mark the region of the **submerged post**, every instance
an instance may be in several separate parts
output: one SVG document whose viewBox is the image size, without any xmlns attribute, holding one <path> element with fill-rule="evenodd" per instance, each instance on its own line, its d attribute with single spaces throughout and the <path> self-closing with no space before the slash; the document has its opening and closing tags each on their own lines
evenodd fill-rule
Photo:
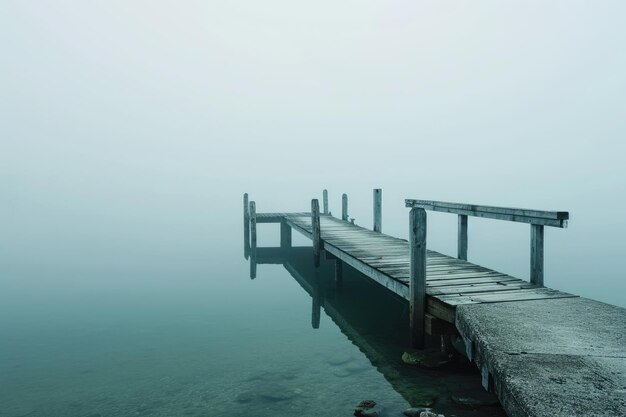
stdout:
<svg viewBox="0 0 626 417">
<path fill-rule="evenodd" d="M 382 189 L 373 189 L 373 201 L 374 221 L 373 230 L 376 232 L 382 232 Z"/>
<path fill-rule="evenodd" d="M 468 240 L 468 215 L 458 215 L 458 254 L 457 258 L 463 260 L 467 260 Z"/>
<path fill-rule="evenodd" d="M 530 283 L 542 286 L 544 285 L 544 225 L 531 224 L 531 256 L 530 279 Z"/>
<path fill-rule="evenodd" d="M 251 239 L 250 262 L 250 278 L 253 279 L 256 277 L 257 257 L 257 223 L 255 202 L 253 201 L 249 203 L 250 219 Z"/>
<path fill-rule="evenodd" d="M 248 194 L 244 192 L 243 199 L 243 217 L 244 239 L 244 256 L 247 260 L 249 256 L 250 246 L 250 218 L 248 198 Z"/>
<path fill-rule="evenodd" d="M 347 221 L 348 219 L 348 197 L 346 193 L 345 193 L 343 194 L 342 195 L 342 220 Z"/>
<path fill-rule="evenodd" d="M 335 259 L 335 269 L 334 267 L 335 273 L 335 287 L 340 288 L 342 284 L 343 280 L 343 261 L 340 259 Z"/>
<path fill-rule="evenodd" d="M 410 342 L 412 347 L 419 349 L 424 348 L 425 327 L 424 329 L 425 309 L 426 283 L 426 238 L 427 222 L 426 211 L 422 208 L 412 208 L 410 212 L 410 230 L 409 234 L 410 254 L 410 278 L 409 291 L 410 313 Z"/>
<path fill-rule="evenodd" d="M 323 212 L 324 214 L 328 214 L 329 213 L 328 196 L 328 192 L 325 188 L 323 191 Z"/>
<path fill-rule="evenodd" d="M 313 249 L 314 261 L 315 267 L 319 267 L 320 263 L 321 246 L 320 225 L 320 220 L 319 203 L 317 199 L 313 199 L 311 202 L 311 219 L 312 223 L 313 245 Z"/>
<path fill-rule="evenodd" d="M 280 224 L 280 243 L 281 249 L 286 249 L 291 248 L 292 244 L 292 228 L 283 220 Z"/>
</svg>

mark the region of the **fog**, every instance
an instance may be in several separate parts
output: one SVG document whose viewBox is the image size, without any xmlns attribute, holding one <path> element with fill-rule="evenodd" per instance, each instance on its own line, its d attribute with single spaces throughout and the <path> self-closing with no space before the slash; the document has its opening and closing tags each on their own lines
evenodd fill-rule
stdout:
<svg viewBox="0 0 626 417">
<path fill-rule="evenodd" d="M 204 270 L 217 286 L 221 277 L 211 273 L 223 262 L 241 262 L 241 197 L 247 191 L 260 211 L 303 210 L 328 187 L 332 211 L 339 212 L 341 192 L 350 195 L 350 213 L 360 225 L 372 227 L 372 188 L 383 187 L 383 232 L 406 237 L 409 219 L 404 197 L 566 211 L 572 216 L 568 229 L 546 228 L 546 286 L 625 306 L 626 281 L 623 267 L 626 177 L 625 156 L 626 56 L 625 3 L 618 1 L 472 1 L 360 1 L 337 2 L 63 1 L 3 1 L 0 7 L 0 287 L 29 275 L 50 281 L 70 272 L 87 281 L 103 270 L 173 271 Z M 528 277 L 529 225 L 470 218 L 469 260 L 522 277 Z M 429 212 L 428 247 L 454 255 L 456 248 L 456 217 Z M 277 232 L 269 226 L 262 228 L 262 241 L 271 244 Z"/>
</svg>

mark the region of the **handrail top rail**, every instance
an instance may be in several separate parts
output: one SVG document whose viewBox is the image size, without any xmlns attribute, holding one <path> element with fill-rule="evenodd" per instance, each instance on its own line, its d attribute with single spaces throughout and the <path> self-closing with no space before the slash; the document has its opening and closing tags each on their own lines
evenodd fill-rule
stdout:
<svg viewBox="0 0 626 417">
<path fill-rule="evenodd" d="M 567 227 L 569 216 L 569 212 L 561 211 L 546 211 L 516 208 L 456 203 L 428 200 L 406 199 L 405 202 L 406 207 L 417 207 L 427 210 L 459 214 L 464 215 L 502 220 L 557 227 L 563 228 Z"/>
</svg>

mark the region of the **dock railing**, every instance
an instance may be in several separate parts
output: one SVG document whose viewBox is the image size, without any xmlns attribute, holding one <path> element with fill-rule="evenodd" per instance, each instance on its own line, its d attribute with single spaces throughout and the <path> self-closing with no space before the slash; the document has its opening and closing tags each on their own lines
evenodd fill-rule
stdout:
<svg viewBox="0 0 626 417">
<path fill-rule="evenodd" d="M 411 321 L 416 324 L 423 323 L 425 306 L 426 272 L 426 237 L 427 221 L 426 210 L 458 214 L 458 234 L 457 255 L 459 259 L 467 261 L 468 239 L 468 216 L 479 217 L 531 224 L 530 249 L 530 283 L 540 286 L 544 286 L 544 226 L 563 228 L 567 227 L 570 213 L 562 211 L 548 211 L 454 203 L 428 200 L 406 199 L 404 204 L 411 209 L 409 218 L 410 228 L 409 236 L 411 269 L 410 270 L 410 289 Z M 418 341 L 424 338 L 420 333 L 422 325 L 412 326 L 419 333 L 412 335 Z"/>
</svg>

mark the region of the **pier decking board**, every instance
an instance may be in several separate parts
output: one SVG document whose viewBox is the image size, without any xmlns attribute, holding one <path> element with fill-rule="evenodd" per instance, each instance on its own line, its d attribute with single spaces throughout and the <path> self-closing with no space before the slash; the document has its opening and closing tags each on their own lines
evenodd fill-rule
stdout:
<svg viewBox="0 0 626 417">
<path fill-rule="evenodd" d="M 560 291 L 542 287 L 494 270 L 427 249 L 427 297 L 437 299 L 437 308 L 427 308 L 428 313 L 450 322 L 454 322 L 454 311 L 456 306 L 465 304 L 488 303 L 555 298 L 568 298 L 577 296 Z M 329 215 L 320 215 L 320 229 L 321 239 L 325 250 L 375 280 L 402 297 L 408 299 L 409 279 L 410 270 L 409 245 L 407 241 L 367 229 Z M 283 222 L 307 237 L 312 237 L 312 225 L 310 213 L 257 213 L 257 222 Z M 442 309 L 450 310 L 443 313 Z"/>
</svg>

